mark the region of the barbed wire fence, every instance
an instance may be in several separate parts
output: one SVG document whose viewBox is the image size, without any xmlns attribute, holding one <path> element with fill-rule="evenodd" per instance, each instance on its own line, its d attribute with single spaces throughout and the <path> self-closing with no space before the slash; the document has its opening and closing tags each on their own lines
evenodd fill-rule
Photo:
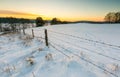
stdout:
<svg viewBox="0 0 120 77">
<path fill-rule="evenodd" d="M 52 32 L 63 35 L 69 36 L 80 39 L 85 40 L 91 42 L 97 43 L 105 45 L 112 47 L 120 48 L 120 46 L 110 44 L 103 42 L 90 39 L 85 38 L 83 37 L 72 35 L 63 33 L 50 30 L 47 30 L 51 32 Z"/>
<path fill-rule="evenodd" d="M 71 45 L 75 47 L 79 50 L 80 50 L 80 48 L 88 51 L 89 52 L 94 53 L 98 55 L 100 55 L 104 57 L 109 58 L 113 60 L 120 61 L 120 59 L 117 59 L 112 57 L 98 52 L 94 50 L 93 50 L 83 47 L 80 46 L 67 41 L 57 38 L 52 36 L 54 38 L 60 41 L 68 44 L 69 45 Z"/>
<path fill-rule="evenodd" d="M 86 59 L 87 58 L 82 57 L 79 55 L 68 49 L 67 49 L 64 47 L 58 44 L 57 44 L 50 40 L 48 36 L 49 36 L 48 33 L 48 31 L 54 33 L 62 35 L 69 36 L 75 38 L 76 38 L 90 42 L 98 43 L 104 45 L 111 47 L 117 48 L 120 49 L 120 46 L 114 45 L 99 41 L 94 40 L 81 37 L 73 35 L 63 33 L 54 31 L 47 29 L 49 30 L 45 29 L 44 30 L 44 37 L 40 36 L 42 37 L 38 36 L 37 35 L 36 37 L 34 32 L 37 31 L 37 32 L 41 30 L 36 30 L 34 31 L 33 28 L 31 32 L 33 39 L 34 37 L 39 38 L 43 40 L 44 40 L 45 45 L 48 47 L 52 47 L 53 48 L 58 52 L 69 58 L 71 57 L 69 55 L 64 52 L 67 51 L 73 55 L 90 64 L 108 73 L 115 77 L 118 77 L 116 74 L 106 69 L 91 61 Z M 67 41 L 61 39 L 56 37 L 52 37 L 55 39 L 65 43 L 69 45 L 71 45 L 77 48 L 77 50 L 79 50 L 83 49 L 87 51 L 88 52 L 94 53 L 103 57 L 110 58 L 108 59 L 114 60 L 120 62 L 120 59 L 117 59 L 112 57 L 98 52 L 87 48 L 83 47 L 80 46 Z M 64 49 L 64 51 L 62 51 L 58 48 Z"/>
<path fill-rule="evenodd" d="M 56 44 L 52 42 L 50 42 L 50 45 L 58 51 L 60 51 L 63 55 L 63 52 L 56 48 L 55 46 L 58 46 L 63 49 L 69 52 L 75 56 L 88 63 L 106 72 L 116 77 L 119 77 L 117 75 L 109 71 L 98 65 L 89 60 L 85 59 L 86 58 L 79 56 L 81 55 L 76 54 L 69 50 L 63 47 L 61 47 L 61 46 Z M 69 56 L 64 53 L 64 54 L 66 57 L 70 57 Z M 53 44 L 54 44 L 54 45 L 53 46 Z"/>
</svg>

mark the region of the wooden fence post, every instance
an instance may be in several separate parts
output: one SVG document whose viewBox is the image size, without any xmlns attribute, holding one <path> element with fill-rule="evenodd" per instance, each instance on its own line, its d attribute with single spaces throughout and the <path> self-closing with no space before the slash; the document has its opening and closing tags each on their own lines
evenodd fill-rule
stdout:
<svg viewBox="0 0 120 77">
<path fill-rule="evenodd" d="M 45 29 L 45 41 L 47 47 L 48 45 L 48 38 L 47 29 Z"/>
<path fill-rule="evenodd" d="M 25 29 L 23 27 L 23 33 L 25 36 Z"/>
<path fill-rule="evenodd" d="M 32 35 L 34 39 L 34 30 L 32 28 Z"/>
<path fill-rule="evenodd" d="M 0 24 L 0 32 L 2 32 L 2 24 Z"/>
</svg>

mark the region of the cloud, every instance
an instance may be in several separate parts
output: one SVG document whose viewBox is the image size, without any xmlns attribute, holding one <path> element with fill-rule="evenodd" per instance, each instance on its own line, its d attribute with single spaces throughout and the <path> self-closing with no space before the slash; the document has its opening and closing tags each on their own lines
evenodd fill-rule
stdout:
<svg viewBox="0 0 120 77">
<path fill-rule="evenodd" d="M 12 11 L 6 10 L 0 10 L 0 17 L 7 17 L 8 16 L 13 17 L 26 18 L 35 18 L 39 16 L 42 16 L 40 15 L 34 14 L 21 12 Z"/>
</svg>

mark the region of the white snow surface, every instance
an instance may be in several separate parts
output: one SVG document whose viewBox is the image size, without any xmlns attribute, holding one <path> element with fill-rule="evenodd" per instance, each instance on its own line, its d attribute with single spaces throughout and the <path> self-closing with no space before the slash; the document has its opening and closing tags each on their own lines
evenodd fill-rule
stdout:
<svg viewBox="0 0 120 77">
<path fill-rule="evenodd" d="M 11 34 L 0 36 L 0 77 L 120 77 L 120 47 L 119 49 L 120 43 L 120 24 L 83 24 L 79 23 L 77 24 L 73 24 L 51 25 L 43 27 L 31 28 L 25 30 L 25 31 L 27 35 L 19 34 Z M 45 46 L 45 39 L 44 29 L 47 29 L 48 35 L 49 48 Z M 32 36 L 32 28 L 34 31 L 34 39 Z M 96 41 L 101 42 L 105 42 L 103 44 L 95 42 Z M 90 40 L 94 40 L 94 42 L 90 41 Z M 89 40 L 85 40 L 85 39 L 89 39 Z M 107 44 L 109 45 L 105 45 L 105 43 Z M 83 39 L 80 38 L 85 38 Z"/>
</svg>

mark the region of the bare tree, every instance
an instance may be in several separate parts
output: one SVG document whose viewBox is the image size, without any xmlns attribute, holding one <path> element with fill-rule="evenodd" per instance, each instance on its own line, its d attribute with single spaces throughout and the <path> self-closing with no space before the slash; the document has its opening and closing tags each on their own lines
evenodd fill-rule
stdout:
<svg viewBox="0 0 120 77">
<path fill-rule="evenodd" d="M 111 12 L 107 14 L 104 19 L 105 19 L 106 22 L 120 22 L 120 12 L 114 13 L 116 12 Z"/>
<path fill-rule="evenodd" d="M 114 15 L 116 15 L 116 22 L 120 22 L 120 12 L 118 12 Z"/>
</svg>

